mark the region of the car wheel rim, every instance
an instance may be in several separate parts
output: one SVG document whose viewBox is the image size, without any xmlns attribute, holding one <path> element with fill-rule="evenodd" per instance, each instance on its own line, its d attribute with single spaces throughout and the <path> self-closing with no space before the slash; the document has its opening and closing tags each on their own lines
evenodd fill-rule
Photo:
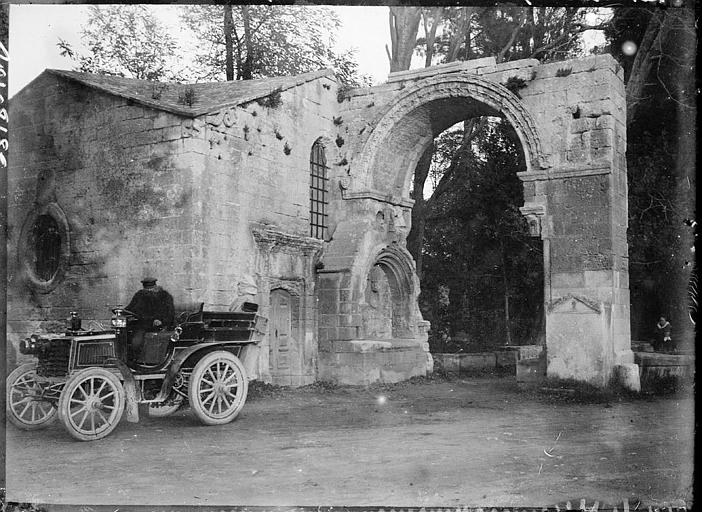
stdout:
<svg viewBox="0 0 702 512">
<path fill-rule="evenodd" d="M 71 394 L 68 415 L 69 421 L 75 430 L 83 434 L 99 434 L 113 424 L 118 413 L 117 389 L 108 380 L 101 377 L 94 376 L 86 378 L 78 383 Z"/>
<path fill-rule="evenodd" d="M 227 361 L 220 360 L 215 362 L 209 366 L 202 376 L 199 383 L 198 394 L 201 405 L 205 412 L 210 416 L 214 418 L 220 418 L 225 417 L 235 409 L 241 400 L 241 394 L 239 391 L 241 378 L 237 368 Z"/>
<path fill-rule="evenodd" d="M 31 374 L 24 374 L 12 386 L 10 396 L 10 406 L 13 413 L 20 421 L 28 425 L 33 425 L 40 424 L 47 420 L 54 412 L 54 408 L 52 404 L 39 398 L 42 392 L 41 388 Z"/>
</svg>

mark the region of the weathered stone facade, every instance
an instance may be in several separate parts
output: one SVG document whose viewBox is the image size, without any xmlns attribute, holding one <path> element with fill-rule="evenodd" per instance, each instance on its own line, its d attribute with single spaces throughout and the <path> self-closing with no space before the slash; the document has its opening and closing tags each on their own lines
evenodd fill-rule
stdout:
<svg viewBox="0 0 702 512">
<path fill-rule="evenodd" d="M 512 124 L 524 148 L 524 212 L 533 233 L 544 241 L 548 374 L 607 384 L 615 365 L 634 362 L 630 348 L 626 232 L 627 214 L 624 91 L 621 72 L 613 58 L 602 56 L 545 65 L 529 60 L 498 64 L 490 58 L 392 74 L 385 85 L 345 91 L 328 71 L 246 83 L 169 85 L 48 70 L 12 99 L 13 155 L 9 180 L 9 249 L 8 326 L 11 341 L 78 308 L 87 320 L 107 320 L 109 307 L 127 301 L 144 273 L 155 274 L 178 302 L 203 301 L 209 309 L 229 309 L 245 298 L 257 300 L 273 325 L 250 366 L 255 377 L 282 384 L 299 385 L 320 379 L 351 383 L 391 382 L 432 371 L 427 341 L 428 327 L 417 307 L 419 284 L 412 259 L 404 246 L 411 219 L 410 179 L 420 155 L 436 135 L 457 122 L 478 115 L 502 115 Z M 310 152 L 315 141 L 323 144 L 328 170 L 328 225 L 325 240 L 310 237 Z M 61 241 L 56 270 L 48 282 L 37 275 L 32 234 L 38 217 L 54 219 Z"/>
</svg>

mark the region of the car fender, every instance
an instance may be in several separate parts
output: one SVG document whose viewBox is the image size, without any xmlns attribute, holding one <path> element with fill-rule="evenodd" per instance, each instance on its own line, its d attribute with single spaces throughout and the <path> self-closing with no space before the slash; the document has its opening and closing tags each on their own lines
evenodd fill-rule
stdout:
<svg viewBox="0 0 702 512">
<path fill-rule="evenodd" d="M 178 353 L 170 364 L 159 393 L 155 400 L 158 401 L 163 401 L 169 396 L 173 383 L 182 366 L 189 357 L 200 351 L 204 354 L 221 348 L 225 346 L 232 346 L 232 341 L 217 341 L 193 345 L 183 350 Z"/>
<path fill-rule="evenodd" d="M 125 414 L 127 422 L 137 423 L 139 420 L 139 413 L 138 406 L 140 399 L 135 380 L 132 372 L 128 366 L 124 362 L 116 358 L 115 363 L 121 374 L 123 379 L 123 386 L 125 393 Z"/>
</svg>

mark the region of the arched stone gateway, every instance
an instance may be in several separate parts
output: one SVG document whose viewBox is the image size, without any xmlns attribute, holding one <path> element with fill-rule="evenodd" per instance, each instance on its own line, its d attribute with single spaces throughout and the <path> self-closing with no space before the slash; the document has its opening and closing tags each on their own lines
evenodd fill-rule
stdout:
<svg viewBox="0 0 702 512">
<path fill-rule="evenodd" d="M 466 73 L 453 73 L 422 79 L 402 90 L 400 96 L 393 101 L 381 115 L 363 148 L 361 155 L 354 164 L 362 174 L 357 181 L 373 189 L 386 188 L 390 182 L 400 195 L 408 196 L 407 186 L 418 161 L 426 147 L 443 131 L 456 123 L 475 116 L 490 115 L 504 117 L 515 129 L 524 150 L 527 170 L 547 168 L 536 123 L 519 99 L 504 86 L 479 76 Z M 398 158 L 397 152 L 387 149 L 403 145 L 408 151 Z"/>
<path fill-rule="evenodd" d="M 342 161 L 332 172 L 331 240 L 323 258 L 324 268 L 318 272 L 320 297 L 320 377 L 335 375 L 335 380 L 358 382 L 384 378 L 383 373 L 389 366 L 405 370 L 405 377 L 422 372 L 402 365 L 407 353 L 426 351 L 426 326 L 416 305 L 419 286 L 403 286 L 409 306 L 405 314 L 408 328 L 400 335 L 384 309 L 374 311 L 367 301 L 379 299 L 385 289 L 393 291 L 394 270 L 401 268 L 412 274 L 405 283 L 416 282 L 414 266 L 394 266 L 377 257 L 379 247 L 394 247 L 392 254 L 404 254 L 412 204 L 409 194 L 411 176 L 423 151 L 439 133 L 457 122 L 480 115 L 502 116 L 513 126 L 524 151 L 526 171 L 519 174 L 524 184 L 525 205 L 521 208 L 533 236 L 540 236 L 544 244 L 547 375 L 575 379 L 607 386 L 617 365 L 633 365 L 629 333 L 628 268 L 626 238 L 627 217 L 624 89 L 620 68 L 610 56 L 598 56 L 581 60 L 541 65 L 533 59 L 496 65 L 493 58 L 389 75 L 388 84 L 351 92 L 342 114 L 344 135 L 351 141 Z M 398 290 L 388 295 L 395 316 Z M 378 297 L 367 293 L 367 286 L 376 286 Z M 382 344 L 371 338 L 383 333 Z M 427 369 L 431 366 L 431 356 L 426 356 Z"/>
</svg>

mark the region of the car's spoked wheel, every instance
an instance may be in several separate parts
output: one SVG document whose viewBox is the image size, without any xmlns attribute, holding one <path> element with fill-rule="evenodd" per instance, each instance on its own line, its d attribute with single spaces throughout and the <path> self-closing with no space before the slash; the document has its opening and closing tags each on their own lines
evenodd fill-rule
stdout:
<svg viewBox="0 0 702 512">
<path fill-rule="evenodd" d="M 68 432 L 77 439 L 85 441 L 101 439 L 112 432 L 119 422 L 125 407 L 125 394 L 121 383 L 116 375 L 107 370 L 100 368 L 89 368 L 76 374 L 68 380 L 59 400 L 59 416 Z"/>
<path fill-rule="evenodd" d="M 201 422 L 207 425 L 216 425 L 230 422 L 239 414 L 245 402 L 248 390 L 248 381 L 244 367 L 237 357 L 227 351 L 217 351 L 206 355 L 197 363 L 190 377 L 189 390 L 189 400 L 191 407 Z"/>
<path fill-rule="evenodd" d="M 28 363 L 17 367 L 6 379 L 6 409 L 9 420 L 17 427 L 26 430 L 31 430 L 46 427 L 56 419 L 57 410 L 53 403 L 42 398 L 42 389 L 36 379 L 36 363 Z"/>
</svg>

